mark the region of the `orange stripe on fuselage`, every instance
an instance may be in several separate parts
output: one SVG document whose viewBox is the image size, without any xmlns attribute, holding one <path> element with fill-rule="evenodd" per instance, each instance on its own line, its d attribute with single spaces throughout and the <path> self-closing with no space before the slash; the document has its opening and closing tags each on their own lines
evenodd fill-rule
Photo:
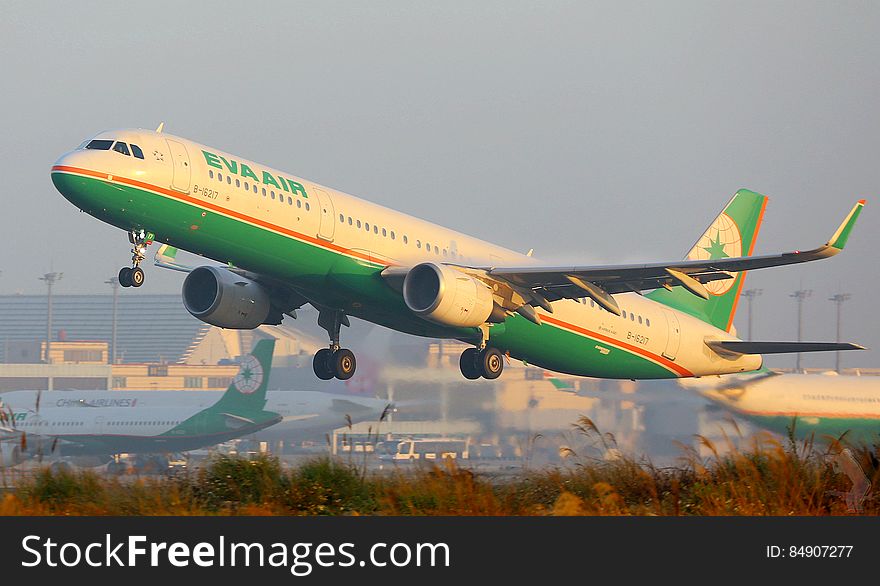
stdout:
<svg viewBox="0 0 880 586">
<path fill-rule="evenodd" d="M 206 201 L 190 197 L 182 193 L 151 184 L 128 178 L 76 167 L 58 165 L 52 167 L 52 171 L 84 175 L 107 181 L 130 185 L 138 188 L 157 192 L 184 202 L 244 221 L 309 243 L 330 250 L 386 267 L 392 264 L 386 261 L 379 261 L 361 252 L 346 248 L 292 230 Z"/>
<path fill-rule="evenodd" d="M 652 353 L 644 349 L 587 329 L 581 326 L 571 324 L 545 314 L 541 314 L 541 320 L 568 330 L 611 344 L 658 363 L 684 377 L 692 377 L 693 373 L 673 362 L 663 357 Z"/>
<path fill-rule="evenodd" d="M 726 331 L 730 332 L 737 309 L 741 293 L 746 277 L 746 271 L 744 271 L 736 292 Z M 765 197 L 760 212 L 747 256 L 751 256 L 757 241 L 763 219 L 764 212 L 769 198 Z"/>
<path fill-rule="evenodd" d="M 239 212 L 198 199 L 193 198 L 179 192 L 151 184 L 128 178 L 76 167 L 58 165 L 52 167 L 52 171 L 83 175 L 97 178 L 105 181 L 116 182 L 147 190 L 154 191 L 181 201 L 269 229 L 318 246 L 384 266 L 390 266 L 390 263 L 378 262 L 368 255 L 327 242 Z M 642 356 L 660 364 L 682 376 L 694 376 L 691 372 L 665 358 L 649 352 L 643 349 L 569 323 L 542 314 L 542 319 L 565 329 L 597 339 Z"/>
</svg>

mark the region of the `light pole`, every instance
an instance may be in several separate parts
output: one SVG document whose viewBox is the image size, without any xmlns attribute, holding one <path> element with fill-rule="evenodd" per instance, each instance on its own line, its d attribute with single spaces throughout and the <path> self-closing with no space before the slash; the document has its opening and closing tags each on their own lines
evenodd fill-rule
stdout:
<svg viewBox="0 0 880 586">
<path fill-rule="evenodd" d="M 752 303 L 754 298 L 760 296 L 762 293 L 762 289 L 750 289 L 742 292 L 740 296 L 746 297 L 748 301 L 748 338 L 751 342 L 753 339 L 753 319 L 752 321 L 753 312 Z"/>
<path fill-rule="evenodd" d="M 794 292 L 790 297 L 795 298 L 798 305 L 798 333 L 797 338 L 798 342 L 802 341 L 802 309 L 804 300 L 812 295 L 812 290 L 805 290 L 801 289 Z M 798 351 L 796 362 L 796 371 L 801 372 L 801 353 Z"/>
<path fill-rule="evenodd" d="M 836 341 L 841 342 L 841 311 L 843 303 L 850 299 L 851 295 L 847 293 L 839 293 L 828 299 L 836 303 Z M 835 369 L 839 374 L 841 370 L 840 363 L 840 359 L 841 353 L 837 351 L 836 356 Z"/>
<path fill-rule="evenodd" d="M 117 342 L 117 317 L 118 297 L 119 283 L 118 278 L 114 276 L 105 281 L 105 284 L 111 285 L 113 292 L 112 321 L 111 346 L 110 357 L 110 364 L 116 364 Z"/>
<path fill-rule="evenodd" d="M 52 335 L 52 288 L 55 282 L 60 281 L 64 273 L 49 272 L 38 278 L 47 284 L 47 328 L 46 339 L 45 362 L 50 364 L 50 347 Z"/>
</svg>

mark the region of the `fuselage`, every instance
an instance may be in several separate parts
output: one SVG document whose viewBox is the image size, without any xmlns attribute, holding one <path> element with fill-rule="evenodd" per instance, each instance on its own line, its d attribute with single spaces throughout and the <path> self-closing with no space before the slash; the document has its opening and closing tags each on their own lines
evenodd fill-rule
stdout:
<svg viewBox="0 0 880 586">
<path fill-rule="evenodd" d="M 62 440 L 59 450 L 62 454 L 98 454 L 183 451 L 212 445 L 271 427 L 280 436 L 299 436 L 315 430 L 326 431 L 346 424 L 346 415 L 353 422 L 379 418 L 388 402 L 379 399 L 310 391 L 269 391 L 266 395 L 265 416 L 248 425 L 229 428 L 226 421 L 215 427 L 206 421 L 187 425 L 186 421 L 215 404 L 223 395 L 222 391 L 61 391 L 54 392 L 14 391 L 0 394 L 0 402 L 5 410 L 11 410 L 16 429 L 27 434 Z"/>
<path fill-rule="evenodd" d="M 742 417 L 764 428 L 785 435 L 792 429 L 799 438 L 815 435 L 817 440 L 825 436 L 838 437 L 845 433 L 848 440 L 859 442 L 877 442 L 880 431 L 880 377 L 864 376 L 786 374 L 767 376 L 759 374 L 715 377 L 687 382 L 685 386 Z"/>
<path fill-rule="evenodd" d="M 155 240 L 289 284 L 307 298 L 365 320 L 411 334 L 479 342 L 480 329 L 448 327 L 422 319 L 409 310 L 399 292 L 390 287 L 380 274 L 388 266 L 410 267 L 425 261 L 469 266 L 530 265 L 536 259 L 207 146 L 175 136 L 142 130 L 120 130 L 100 134 L 94 139 L 126 144 L 127 155 L 116 150 L 77 149 L 58 159 L 51 173 L 56 188 L 77 207 L 101 220 L 128 231 L 142 229 L 154 235 Z M 588 299 L 553 301 L 552 314 L 540 309 L 541 326 L 515 314 L 489 328 L 488 344 L 511 356 L 561 373 L 608 378 L 669 378 L 750 371 L 761 367 L 760 355 L 723 356 L 706 347 L 705 340 L 735 339 L 731 334 L 694 317 L 633 293 L 614 296 L 623 311 L 620 316 L 605 311 Z M 132 155 L 135 144 L 144 158 Z"/>
</svg>

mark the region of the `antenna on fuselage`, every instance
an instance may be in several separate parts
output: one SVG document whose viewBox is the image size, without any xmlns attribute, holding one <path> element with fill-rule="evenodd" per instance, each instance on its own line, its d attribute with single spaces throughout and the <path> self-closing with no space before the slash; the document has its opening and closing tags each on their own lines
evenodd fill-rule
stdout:
<svg viewBox="0 0 880 586">
<path fill-rule="evenodd" d="M 162 132 L 164 128 L 164 121 L 161 121 L 155 132 L 158 133 L 162 133 Z"/>
</svg>

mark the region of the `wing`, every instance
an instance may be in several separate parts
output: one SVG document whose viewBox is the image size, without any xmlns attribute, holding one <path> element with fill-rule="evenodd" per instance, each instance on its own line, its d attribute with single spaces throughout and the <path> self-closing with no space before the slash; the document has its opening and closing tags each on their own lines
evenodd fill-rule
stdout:
<svg viewBox="0 0 880 586">
<path fill-rule="evenodd" d="M 589 297 L 613 313 L 621 313 L 611 294 L 681 286 L 704 299 L 709 297 L 705 284 L 717 280 L 734 278 L 737 272 L 809 262 L 834 256 L 843 249 L 865 202 L 861 199 L 852 209 L 829 241 L 820 247 L 805 251 L 795 251 L 770 255 L 625 265 L 585 266 L 456 267 L 481 279 L 508 285 L 522 297 L 527 304 L 549 308 L 549 302 L 564 298 L 578 298 Z"/>
</svg>

